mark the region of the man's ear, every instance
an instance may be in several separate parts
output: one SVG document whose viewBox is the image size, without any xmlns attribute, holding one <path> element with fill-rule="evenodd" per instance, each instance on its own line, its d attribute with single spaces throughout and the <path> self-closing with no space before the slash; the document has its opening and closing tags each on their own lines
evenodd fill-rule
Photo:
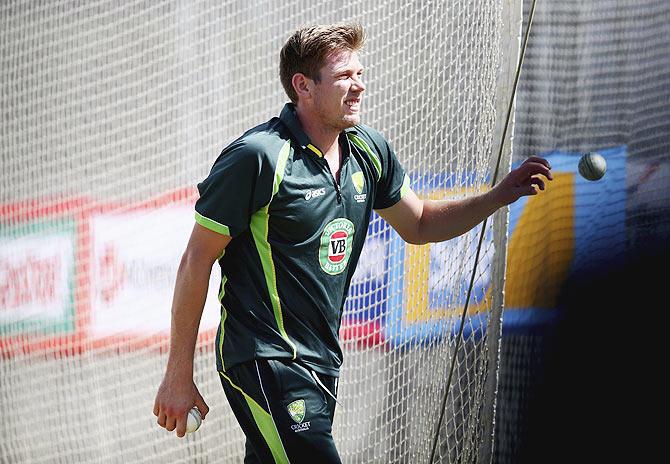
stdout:
<svg viewBox="0 0 670 464">
<path fill-rule="evenodd" d="M 309 99 L 311 92 L 311 88 L 313 84 L 313 81 L 301 73 L 295 73 L 292 78 L 292 85 L 294 89 L 298 96 L 298 100 L 304 100 Z"/>
</svg>

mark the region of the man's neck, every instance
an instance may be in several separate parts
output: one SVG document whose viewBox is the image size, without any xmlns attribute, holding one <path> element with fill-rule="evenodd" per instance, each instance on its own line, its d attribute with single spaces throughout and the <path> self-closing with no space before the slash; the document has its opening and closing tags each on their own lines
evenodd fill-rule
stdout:
<svg viewBox="0 0 670 464">
<path fill-rule="evenodd" d="M 304 131 L 311 141 L 326 157 L 330 158 L 335 156 L 339 156 L 339 151 L 338 138 L 341 131 L 333 127 L 325 125 L 321 122 L 319 118 L 311 114 L 303 108 L 297 105 L 296 108 L 296 114 Z"/>
</svg>

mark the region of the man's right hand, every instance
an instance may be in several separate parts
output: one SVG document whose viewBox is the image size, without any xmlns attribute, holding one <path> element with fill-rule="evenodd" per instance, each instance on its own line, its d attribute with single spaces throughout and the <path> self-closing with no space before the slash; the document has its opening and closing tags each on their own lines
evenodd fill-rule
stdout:
<svg viewBox="0 0 670 464">
<path fill-rule="evenodd" d="M 188 411 L 194 406 L 198 408 L 204 421 L 209 409 L 191 377 L 182 378 L 166 373 L 156 396 L 153 412 L 157 419 L 157 423 L 162 427 L 171 432 L 175 430 L 178 437 L 184 437 L 186 430 L 186 424 Z"/>
</svg>

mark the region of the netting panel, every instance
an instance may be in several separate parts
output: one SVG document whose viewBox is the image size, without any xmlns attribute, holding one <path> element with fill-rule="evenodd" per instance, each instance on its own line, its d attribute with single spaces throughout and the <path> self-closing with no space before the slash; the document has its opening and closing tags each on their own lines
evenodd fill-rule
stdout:
<svg viewBox="0 0 670 464">
<path fill-rule="evenodd" d="M 570 461 L 572 449 L 592 448 L 602 462 L 621 455 L 622 447 L 591 436 L 590 429 L 601 429 L 600 437 L 610 437 L 609 425 L 626 422 L 619 407 L 612 410 L 618 419 L 611 422 L 589 395 L 572 388 L 575 378 L 594 391 L 621 389 L 629 396 L 648 396 L 643 387 L 621 378 L 614 345 L 624 347 L 627 357 L 634 359 L 637 345 L 643 358 L 650 347 L 632 342 L 611 343 L 617 337 L 639 337 L 634 329 L 640 317 L 639 308 L 654 307 L 659 296 L 652 290 L 661 276 L 652 270 L 665 265 L 670 239 L 670 40 L 670 2 L 663 0 L 601 0 L 596 2 L 571 1 L 538 1 L 518 90 L 514 146 L 514 162 L 536 153 L 550 157 L 555 173 L 564 177 L 553 182 L 543 204 L 536 206 L 538 213 L 526 225 L 519 253 L 533 263 L 525 266 L 521 257 L 508 267 L 506 294 L 505 321 L 511 321 L 513 313 L 526 313 L 524 321 L 503 335 L 496 427 L 496 461 L 502 463 Z M 580 155 L 587 151 L 604 152 L 609 167 L 602 181 L 590 183 L 581 178 L 576 169 Z M 584 436 L 583 441 L 561 451 L 550 445 L 557 431 L 569 429 L 572 437 Z M 563 275 L 551 271 L 547 264 L 562 255 L 566 258 Z M 632 319 L 609 316 L 622 307 L 637 311 Z M 544 231 L 541 244 L 530 237 L 533 229 Z M 509 256 L 512 263 L 515 231 L 511 227 Z M 524 0 L 525 21 L 531 8 L 531 0 Z M 524 302 L 518 297 L 521 289 L 530 297 Z M 522 267 L 529 272 L 512 275 Z M 531 207 L 523 212 L 534 214 Z"/>
</svg>

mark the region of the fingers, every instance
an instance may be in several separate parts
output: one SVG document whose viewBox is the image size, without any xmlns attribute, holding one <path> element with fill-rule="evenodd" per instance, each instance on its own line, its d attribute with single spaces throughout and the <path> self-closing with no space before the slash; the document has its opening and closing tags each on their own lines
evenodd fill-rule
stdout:
<svg viewBox="0 0 670 464">
<path fill-rule="evenodd" d="M 165 428 L 167 423 L 167 416 L 164 408 L 161 408 L 160 400 L 159 399 L 159 395 L 157 395 L 154 405 L 153 409 L 153 413 L 157 418 L 157 422 L 161 427 Z"/>
<path fill-rule="evenodd" d="M 175 430 L 177 421 L 176 417 L 172 415 L 168 415 L 166 421 L 165 429 L 171 432 Z"/>
<path fill-rule="evenodd" d="M 167 417 L 165 413 L 163 412 L 158 412 L 160 413 L 156 414 L 158 418 L 157 421 L 158 425 L 159 425 L 164 428 L 166 427 L 167 419 Z"/>
<path fill-rule="evenodd" d="M 157 419 L 158 425 L 164 428 L 169 432 L 176 431 L 177 437 L 184 437 L 186 433 L 187 418 L 189 410 L 194 406 L 198 407 L 201 413 L 203 419 L 208 412 L 209 408 L 193 383 L 187 381 L 176 385 L 164 382 L 159 389 L 154 404 L 153 412 Z"/>
<path fill-rule="evenodd" d="M 186 413 L 181 415 L 177 418 L 176 427 L 176 433 L 177 437 L 181 438 L 185 436 L 186 430 L 186 425 L 187 417 L 188 413 Z"/>
<path fill-rule="evenodd" d="M 538 186 L 539 189 L 544 191 L 545 189 L 545 182 L 540 177 L 534 176 L 530 178 L 530 184 L 533 185 L 533 184 Z"/>
<path fill-rule="evenodd" d="M 157 424 L 164 428 L 169 432 L 176 431 L 178 437 L 183 437 L 185 434 L 186 426 L 186 422 L 187 412 L 180 414 L 170 414 L 166 413 L 164 409 L 160 409 L 157 416 Z"/>
<path fill-rule="evenodd" d="M 526 175 L 533 176 L 531 175 L 541 174 L 550 180 L 553 180 L 553 177 L 551 173 L 551 167 L 550 163 L 546 159 L 536 156 L 529 156 L 518 168 Z"/>
<path fill-rule="evenodd" d="M 532 176 L 525 179 L 523 183 L 520 187 L 521 192 L 519 193 L 523 196 L 528 195 L 538 195 L 538 189 L 544 191 L 545 189 L 545 183 L 543 179 L 538 176 Z"/>
<path fill-rule="evenodd" d="M 525 182 L 521 185 L 518 185 L 515 189 L 515 197 L 518 198 L 522 196 L 533 195 L 537 195 L 538 191 L 534 182 Z"/>
<path fill-rule="evenodd" d="M 157 404 L 154 408 L 154 413 L 157 417 L 157 423 L 168 431 L 171 432 L 176 431 L 177 437 L 181 438 L 185 436 L 186 432 L 187 418 L 190 407 L 180 412 L 179 412 L 167 407 L 161 407 Z M 203 399 L 200 397 L 195 400 L 195 405 L 201 412 L 201 416 L 203 420 L 208 412 L 209 408 Z"/>
<path fill-rule="evenodd" d="M 524 179 L 528 177 L 537 175 L 541 175 L 545 176 L 548 180 L 554 180 L 550 168 L 544 163 L 536 162 L 527 160 L 519 166 L 518 170 Z"/>
<path fill-rule="evenodd" d="M 546 159 L 535 156 L 530 156 L 520 165 L 514 169 L 496 186 L 497 194 L 497 201 L 502 204 L 510 204 L 524 196 L 536 195 L 541 191 L 546 190 L 546 181 L 552 181 L 553 177 L 550 164 Z"/>
<path fill-rule="evenodd" d="M 201 396 L 199 396 L 199 398 L 195 400 L 195 405 L 198 409 L 200 412 L 202 419 L 204 420 L 206 415 L 209 411 L 209 407 Z"/>
<path fill-rule="evenodd" d="M 543 164 L 546 168 L 551 169 L 551 165 L 550 164 L 546 159 L 536 156 L 532 155 L 534 156 L 530 156 L 524 161 L 526 162 L 530 162 Z"/>
</svg>

